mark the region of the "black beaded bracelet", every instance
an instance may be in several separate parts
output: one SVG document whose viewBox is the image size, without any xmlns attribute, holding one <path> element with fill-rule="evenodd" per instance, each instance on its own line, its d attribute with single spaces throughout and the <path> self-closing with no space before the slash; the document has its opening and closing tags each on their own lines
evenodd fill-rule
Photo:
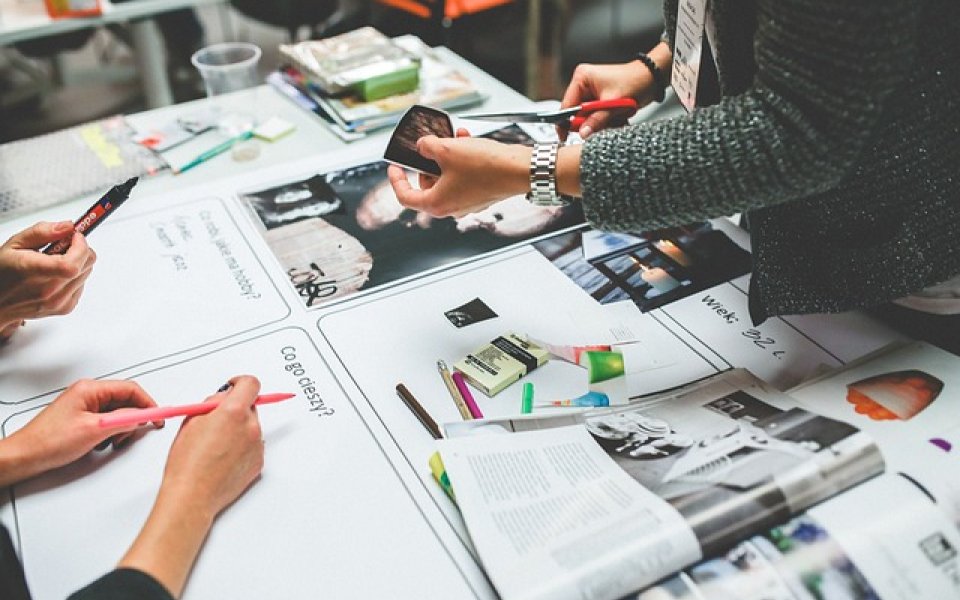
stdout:
<svg viewBox="0 0 960 600">
<path fill-rule="evenodd" d="M 645 53 L 641 52 L 637 54 L 637 59 L 643 63 L 651 73 L 653 77 L 655 88 L 655 92 L 653 100 L 660 103 L 664 100 L 667 83 L 665 80 L 665 75 L 652 58 Z"/>
</svg>

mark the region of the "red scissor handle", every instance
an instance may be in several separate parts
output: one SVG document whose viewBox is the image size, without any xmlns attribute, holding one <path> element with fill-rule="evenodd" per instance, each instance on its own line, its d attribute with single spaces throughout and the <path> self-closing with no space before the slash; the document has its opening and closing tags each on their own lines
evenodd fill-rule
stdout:
<svg viewBox="0 0 960 600">
<path fill-rule="evenodd" d="M 588 101 L 581 104 L 580 109 L 570 120 L 570 127 L 571 131 L 578 131 L 588 116 L 594 112 L 602 110 L 628 110 L 632 113 L 638 109 L 638 103 L 633 98 L 617 98 L 619 99 Z"/>
</svg>

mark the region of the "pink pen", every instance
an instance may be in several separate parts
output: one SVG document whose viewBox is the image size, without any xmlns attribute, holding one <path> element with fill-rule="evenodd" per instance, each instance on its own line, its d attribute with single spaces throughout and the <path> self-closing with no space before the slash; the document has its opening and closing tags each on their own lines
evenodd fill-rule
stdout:
<svg viewBox="0 0 960 600">
<path fill-rule="evenodd" d="M 467 407 L 471 415 L 475 419 L 482 419 L 483 415 L 475 401 L 465 382 L 463 375 L 459 371 L 454 371 L 451 376 Z"/>
<path fill-rule="evenodd" d="M 220 401 L 214 400 L 206 402 L 188 405 L 126 410 L 122 409 L 100 417 L 99 424 L 101 428 L 126 427 L 124 426 L 143 424 L 164 419 L 183 416 L 195 416 L 209 413 L 219 406 Z M 287 393 L 260 394 L 255 401 L 256 405 L 275 403 L 295 397 L 295 394 Z"/>
</svg>

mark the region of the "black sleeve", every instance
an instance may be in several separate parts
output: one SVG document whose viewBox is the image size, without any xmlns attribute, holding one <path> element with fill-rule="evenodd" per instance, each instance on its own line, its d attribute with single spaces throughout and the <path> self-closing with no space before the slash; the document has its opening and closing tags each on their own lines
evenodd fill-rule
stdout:
<svg viewBox="0 0 960 600">
<path fill-rule="evenodd" d="M 5 600 L 30 600 L 31 597 L 27 588 L 22 567 L 20 563 L 6 527 L 0 525 L 0 592 Z"/>
<path fill-rule="evenodd" d="M 121 568 L 111 572 L 71 595 L 68 600 L 174 600 L 173 596 L 158 582 L 151 576 L 139 570 Z"/>
</svg>

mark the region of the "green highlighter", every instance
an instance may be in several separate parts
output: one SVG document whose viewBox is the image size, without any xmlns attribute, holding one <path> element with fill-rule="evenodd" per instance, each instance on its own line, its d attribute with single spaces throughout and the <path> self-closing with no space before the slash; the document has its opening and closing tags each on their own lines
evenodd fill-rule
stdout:
<svg viewBox="0 0 960 600">
<path fill-rule="evenodd" d="M 204 152 L 184 165 L 172 171 L 176 174 L 180 174 L 230 149 L 236 143 L 250 139 L 253 135 L 253 130 L 248 130 L 235 137 L 231 138 Z"/>
<path fill-rule="evenodd" d="M 439 452 L 434 452 L 429 459 L 429 464 L 433 477 L 452 501 L 457 502 L 454 493 Z"/>
<path fill-rule="evenodd" d="M 533 397 L 534 391 L 532 382 L 527 382 L 523 384 L 521 407 L 521 414 L 531 414 L 533 409 Z"/>
</svg>

